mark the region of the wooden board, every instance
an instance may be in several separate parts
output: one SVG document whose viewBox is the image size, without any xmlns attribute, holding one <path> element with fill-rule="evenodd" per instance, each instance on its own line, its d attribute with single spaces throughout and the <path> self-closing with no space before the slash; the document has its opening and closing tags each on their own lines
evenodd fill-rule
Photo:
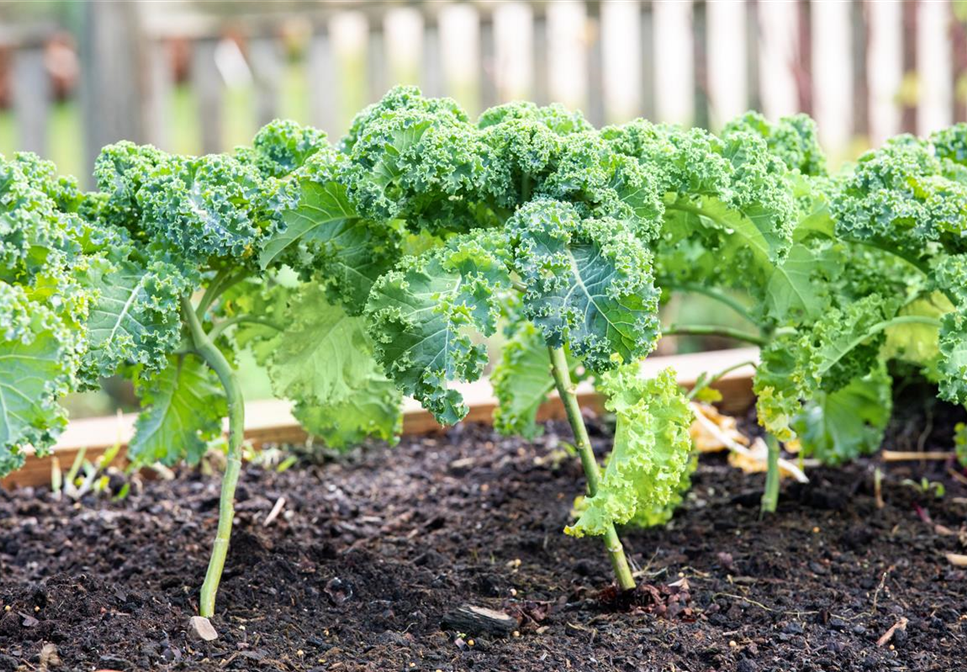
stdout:
<svg viewBox="0 0 967 672">
<path fill-rule="evenodd" d="M 67 470 L 81 449 L 86 449 L 86 459 L 93 460 L 118 443 L 125 447 L 133 435 L 137 414 L 120 414 L 116 416 L 72 420 L 53 450 L 63 468 Z M 306 433 L 292 415 L 290 402 L 278 400 L 263 400 L 246 403 L 245 438 L 256 447 L 268 444 L 300 443 L 307 439 Z M 675 369 L 680 384 L 690 388 L 703 372 L 714 373 L 745 361 L 758 361 L 758 350 L 754 347 L 647 359 L 642 366 L 642 376 L 649 377 L 668 367 Z M 752 365 L 729 372 L 713 386 L 723 393 L 722 408 L 728 412 L 743 412 L 752 402 Z M 454 385 L 463 395 L 470 409 L 465 421 L 490 423 L 497 402 L 488 378 L 474 382 Z M 25 467 L 0 480 L 0 487 L 42 486 L 50 483 L 51 457 L 39 458 L 29 455 Z M 426 434 L 444 430 L 413 398 L 404 401 L 403 433 L 409 435 Z M 581 405 L 598 413 L 603 410 L 602 401 L 591 386 L 585 383 L 579 386 L 578 394 Z M 563 407 L 556 395 L 540 408 L 538 417 L 542 420 L 564 418 Z"/>
</svg>

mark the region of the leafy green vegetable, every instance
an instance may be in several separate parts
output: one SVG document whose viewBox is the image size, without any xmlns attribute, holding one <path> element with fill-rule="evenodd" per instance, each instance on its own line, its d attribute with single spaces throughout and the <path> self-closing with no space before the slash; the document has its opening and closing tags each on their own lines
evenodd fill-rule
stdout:
<svg viewBox="0 0 967 672">
<path fill-rule="evenodd" d="M 638 378 L 639 367 L 631 365 L 604 374 L 598 386 L 608 395 L 607 408 L 616 414 L 617 424 L 614 446 L 596 495 L 586 498 L 579 519 L 565 530 L 568 534 L 579 537 L 586 535 L 604 535 L 607 525 L 628 523 L 640 512 L 642 516 L 658 507 L 666 507 L 680 491 L 681 479 L 690 461 L 691 441 L 688 431 L 692 421 L 692 412 L 672 370 L 665 370 L 655 378 L 647 381 Z"/>
<path fill-rule="evenodd" d="M 884 431 L 892 412 L 891 379 L 883 366 L 868 375 L 853 380 L 843 387 L 833 392 L 819 391 L 806 403 L 798 416 L 793 420 L 792 425 L 799 436 L 804 456 L 817 458 L 825 464 L 838 464 L 875 451 L 880 447 Z"/>
</svg>

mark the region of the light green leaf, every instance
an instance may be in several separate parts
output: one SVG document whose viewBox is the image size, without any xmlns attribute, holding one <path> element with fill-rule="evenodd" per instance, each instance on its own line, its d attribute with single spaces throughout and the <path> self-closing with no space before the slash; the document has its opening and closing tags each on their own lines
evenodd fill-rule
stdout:
<svg viewBox="0 0 967 672">
<path fill-rule="evenodd" d="M 799 321 L 803 319 L 812 320 L 821 316 L 824 310 L 829 304 L 829 289 L 825 278 L 835 275 L 841 264 L 832 250 L 826 246 L 813 245 L 809 246 L 797 243 L 792 246 L 786 258 L 769 272 L 765 292 L 764 303 L 767 314 L 779 323 L 791 320 Z"/>
<path fill-rule="evenodd" d="M 23 465 L 22 449 L 30 445 L 41 454 L 52 444 L 66 423 L 66 414 L 56 401 L 69 390 L 76 364 L 69 336 L 59 320 L 44 306 L 27 302 L 21 288 L 0 282 L 0 477 Z"/>
<path fill-rule="evenodd" d="M 635 363 L 604 374 L 599 385 L 608 396 L 607 408 L 616 414 L 617 424 L 613 449 L 595 496 L 584 499 L 584 509 L 576 523 L 564 530 L 572 536 L 603 535 L 609 525 L 628 523 L 638 512 L 668 505 L 678 492 L 690 459 L 691 441 L 688 431 L 693 419 L 693 414 L 672 370 L 667 369 L 648 381 L 638 378 L 639 366 Z"/>
<path fill-rule="evenodd" d="M 224 392 L 213 372 L 196 355 L 169 356 L 167 368 L 150 378 L 138 379 L 137 389 L 144 409 L 136 421 L 135 434 L 128 449 L 132 460 L 144 464 L 160 462 L 170 465 L 184 459 L 193 464 L 198 462 L 204 454 L 208 442 L 218 436 L 222 429 L 222 419 L 227 415 L 227 405 Z"/>
<path fill-rule="evenodd" d="M 551 374 L 547 343 L 533 324 L 525 322 L 518 326 L 516 331 L 503 347 L 501 357 L 490 378 L 499 403 L 494 413 L 494 426 L 501 433 L 507 435 L 519 435 L 529 439 L 538 436 L 543 429 L 534 421 L 539 408 L 556 385 Z"/>
<path fill-rule="evenodd" d="M 470 381 L 479 377 L 487 360 L 486 348 L 480 343 L 474 343 L 469 334 L 474 330 L 488 336 L 494 332 L 501 308 L 500 293 L 510 290 L 510 278 L 503 256 L 501 234 L 485 232 L 478 236 L 459 236 L 450 240 L 446 247 L 404 261 L 400 268 L 383 276 L 374 287 L 366 310 L 372 319 L 370 331 L 376 343 L 376 355 L 386 372 L 404 392 L 416 398 L 442 423 L 453 424 L 468 412 L 461 395 L 447 386 L 449 381 L 459 380 Z"/>
<path fill-rule="evenodd" d="M 804 456 L 817 458 L 825 464 L 838 464 L 876 451 L 882 442 L 884 430 L 892 412 L 892 379 L 883 366 L 864 377 L 855 379 L 843 388 L 831 393 L 818 391 L 805 403 L 801 412 L 792 423 L 799 437 Z"/>
<path fill-rule="evenodd" d="M 153 370 L 159 370 L 165 366 L 168 353 L 176 348 L 181 338 L 181 326 L 179 302 L 181 296 L 190 286 L 173 265 L 160 262 L 144 265 L 123 261 L 112 268 L 104 263 L 91 266 L 89 278 L 90 284 L 99 294 L 91 308 L 88 323 L 90 350 L 86 365 L 94 376 L 110 376 L 124 363 L 141 364 Z"/>
<path fill-rule="evenodd" d="M 298 403 L 294 410 L 294 415 L 309 433 L 323 440 L 330 448 L 341 449 L 355 445 L 370 437 L 395 444 L 402 429 L 401 394 L 393 383 L 380 374 L 374 374 L 347 398 L 333 403 L 316 404 Z"/>
<path fill-rule="evenodd" d="M 351 316 L 340 306 L 334 306 L 328 302 L 324 291 L 318 285 L 306 284 L 300 289 L 291 302 L 287 312 L 295 318 L 272 343 L 273 352 L 268 361 L 268 372 L 277 396 L 313 404 L 331 404 L 340 402 L 353 394 L 377 369 L 370 342 L 365 330 L 365 318 Z"/>
</svg>

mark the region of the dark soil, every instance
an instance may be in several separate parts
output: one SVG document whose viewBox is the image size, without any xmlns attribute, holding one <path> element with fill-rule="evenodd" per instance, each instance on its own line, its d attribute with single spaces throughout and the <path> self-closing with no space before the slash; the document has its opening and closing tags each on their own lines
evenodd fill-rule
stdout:
<svg viewBox="0 0 967 672">
<path fill-rule="evenodd" d="M 890 466 L 883 490 L 885 508 L 876 508 L 871 462 L 812 472 L 809 486 L 785 484 L 778 513 L 760 521 L 757 504 L 763 477 L 741 475 L 718 456 L 704 457 L 685 505 L 668 528 L 622 534 L 644 586 L 632 600 L 616 600 L 600 540 L 564 537 L 571 501 L 584 484 L 576 459 L 560 455 L 559 442 L 570 437 L 565 427 L 554 424 L 534 443 L 500 438 L 481 426 L 458 426 L 442 437 L 405 440 L 393 450 L 378 447 L 321 467 L 293 468 L 281 474 L 249 466 L 239 488 L 237 524 L 214 623 L 221 637 L 213 643 L 196 643 L 186 636 L 217 515 L 218 479 L 186 471 L 170 482 L 153 481 L 121 503 L 88 499 L 78 504 L 55 501 L 45 492 L 0 493 L 0 657 L 0 670 L 514 670 L 756 671 L 905 670 L 952 672 L 967 670 L 967 570 L 950 565 L 944 553 L 967 553 L 967 487 L 948 475 L 945 464 Z M 440 630 L 445 614 L 464 603 L 503 611 L 519 620 L 518 634 L 503 638 Z M 947 487 L 941 499 L 900 481 L 925 474 Z M 262 524 L 280 495 L 286 498 L 284 513 L 267 527 Z M 903 618 L 907 624 L 882 648 L 876 641 Z M 602 453 L 609 441 L 596 431 Z"/>
</svg>

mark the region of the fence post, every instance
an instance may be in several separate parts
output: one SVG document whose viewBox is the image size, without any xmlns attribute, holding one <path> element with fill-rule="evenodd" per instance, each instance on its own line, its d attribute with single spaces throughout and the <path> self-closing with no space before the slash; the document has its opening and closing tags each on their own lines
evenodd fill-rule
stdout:
<svg viewBox="0 0 967 672">
<path fill-rule="evenodd" d="M 488 13 L 480 15 L 479 33 L 481 69 L 480 84 L 480 105 L 482 111 L 494 106 L 497 102 L 496 81 L 496 56 L 493 17 L 490 13 L 492 9 L 486 8 L 482 10 Z"/>
<path fill-rule="evenodd" d="M 709 129 L 710 125 L 708 82 L 708 51 L 707 8 L 705 0 L 695 0 L 693 4 L 692 25 L 694 73 L 694 124 L 699 127 Z"/>
<path fill-rule="evenodd" d="M 585 35 L 589 41 L 587 53 L 588 73 L 587 91 L 588 103 L 587 112 L 588 120 L 596 127 L 601 127 L 605 121 L 605 97 L 603 77 L 603 52 L 601 30 L 601 13 L 600 0 L 586 0 L 586 17 L 587 23 Z"/>
<path fill-rule="evenodd" d="M 193 48 L 191 72 L 192 87 L 197 99 L 198 119 L 201 132 L 201 149 L 204 154 L 219 153 L 222 147 L 223 82 L 215 61 L 218 38 L 203 37 L 193 42 Z"/>
<path fill-rule="evenodd" d="M 331 135 L 337 133 L 339 93 L 336 87 L 335 58 L 327 21 L 318 26 L 309 46 L 308 60 L 309 64 L 308 71 L 310 99 L 310 111 L 312 123 Z"/>
<path fill-rule="evenodd" d="M 85 164 L 89 172 L 102 146 L 124 139 L 144 143 L 144 109 L 146 77 L 142 77 L 142 35 L 140 21 L 140 2 L 103 2 L 88 0 L 83 5 L 83 37 L 80 41 L 81 63 L 81 96 L 84 124 Z"/>
<path fill-rule="evenodd" d="M 249 41 L 249 65 L 254 76 L 256 95 L 256 116 L 257 126 L 261 127 L 270 122 L 279 116 L 279 103 L 282 80 L 284 73 L 281 51 L 281 46 L 275 35 L 252 37 Z"/>
<path fill-rule="evenodd" d="M 654 41 L 654 18 L 651 0 L 644 0 L 640 9 L 640 34 L 641 70 L 640 115 L 647 119 L 654 120 L 656 115 L 655 96 L 655 64 Z"/>
<path fill-rule="evenodd" d="M 19 137 L 18 150 L 29 151 L 46 157 L 47 145 L 47 127 L 51 88 L 44 60 L 44 46 L 42 42 L 32 43 L 15 51 L 13 67 L 13 104 Z"/>
<path fill-rule="evenodd" d="M 387 58 L 386 53 L 386 39 L 383 13 L 375 12 L 368 16 L 368 35 L 366 59 L 366 68 L 369 87 L 368 92 L 369 102 L 378 102 L 386 93 L 388 87 L 386 81 Z"/>
<path fill-rule="evenodd" d="M 158 147 L 164 149 L 169 149 L 168 108 L 172 87 L 172 64 L 169 58 L 168 44 L 161 38 L 157 37 L 152 39 L 147 47 L 149 80 L 147 93 L 146 110 L 146 127 L 147 140 Z"/>
<path fill-rule="evenodd" d="M 435 8 L 426 7 L 422 12 L 424 21 L 421 60 L 421 81 L 423 94 L 428 97 L 438 97 L 444 95 L 444 79 L 442 65 L 442 52 L 439 32 L 438 19 Z"/>
</svg>

